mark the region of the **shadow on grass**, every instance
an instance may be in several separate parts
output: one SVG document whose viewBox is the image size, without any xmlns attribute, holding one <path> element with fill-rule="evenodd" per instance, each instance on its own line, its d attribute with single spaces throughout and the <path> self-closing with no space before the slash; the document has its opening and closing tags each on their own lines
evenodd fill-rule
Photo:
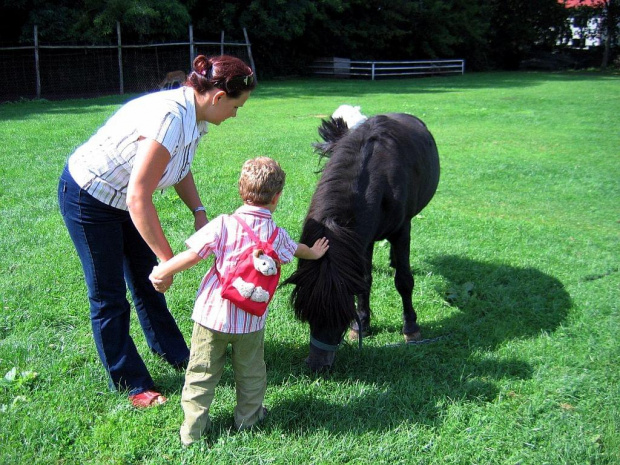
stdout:
<svg viewBox="0 0 620 465">
<path fill-rule="evenodd" d="M 428 326 L 424 326 L 424 309 L 418 309 L 425 338 L 446 337 L 434 343 L 414 345 L 376 346 L 369 337 L 360 352 L 355 344 L 344 345 L 338 352 L 334 369 L 322 376 L 310 374 L 302 361 L 307 354 L 307 346 L 275 342 L 267 343 L 268 388 L 289 383 L 292 376 L 308 377 L 324 387 L 303 390 L 272 402 L 270 418 L 264 428 L 273 427 L 299 433 L 310 428 L 319 428 L 341 433 L 354 431 L 383 430 L 407 421 L 434 426 L 442 417 L 446 404 L 455 400 L 474 403 L 490 402 L 498 398 L 500 382 L 504 380 L 520 380 L 532 378 L 533 367 L 508 348 L 501 355 L 493 351 L 512 340 L 527 340 L 555 330 L 564 321 L 571 306 L 571 300 L 563 285 L 555 278 L 532 268 L 519 268 L 498 264 L 474 261 L 455 256 L 442 256 L 431 261 L 431 267 L 447 281 L 447 288 L 442 290 L 448 304 L 459 310 L 451 316 Z M 335 384 L 340 396 L 327 386 Z M 501 393 L 510 397 L 515 393 Z M 342 395 L 351 397 L 344 401 Z"/>
<path fill-rule="evenodd" d="M 307 342 L 268 340 L 265 347 L 268 381 L 267 403 L 270 410 L 269 418 L 260 428 L 267 432 L 273 430 L 301 434 L 313 429 L 329 431 L 336 434 L 362 433 L 368 431 L 385 431 L 404 423 L 434 426 L 441 422 L 447 408 L 454 402 L 476 404 L 492 402 L 501 397 L 519 397 L 515 392 L 500 392 L 501 385 L 511 381 L 531 379 L 534 368 L 530 363 L 511 351 L 508 343 L 513 340 L 526 341 L 554 331 L 565 319 L 572 304 L 570 297 L 559 280 L 533 268 L 520 268 L 499 264 L 475 261 L 456 256 L 441 256 L 430 261 L 430 267 L 445 279 L 445 287 L 439 290 L 452 310 L 447 318 L 424 325 L 424 309 L 418 308 L 424 338 L 443 337 L 433 343 L 410 345 L 379 345 L 369 336 L 360 351 L 355 343 L 344 344 L 338 352 L 335 365 L 329 373 L 319 375 L 311 374 L 303 362 L 308 353 Z M 231 411 L 212 416 L 213 426 L 206 441 L 214 441 L 222 434 L 234 434 Z M 168 394 L 180 394 L 182 374 L 175 373 L 158 381 Z M 234 375 L 228 361 L 219 385 L 234 387 Z M 397 321 L 387 329 L 399 333 L 402 322 Z"/>
<path fill-rule="evenodd" d="M 99 113 L 103 111 L 109 114 L 106 118 L 112 115 L 116 108 L 130 100 L 139 96 L 138 94 L 126 94 L 124 95 L 115 95 L 83 99 L 70 99 L 54 101 L 44 99 L 27 101 L 11 102 L 0 104 L 0 120 L 22 121 L 31 118 L 40 118 L 41 116 L 50 115 L 61 118 L 66 115 L 86 114 Z"/>
<path fill-rule="evenodd" d="M 468 73 L 464 75 L 415 78 L 385 79 L 379 81 L 308 78 L 285 80 L 262 81 L 253 93 L 253 99 L 268 99 L 272 98 L 303 99 L 332 96 L 338 99 L 367 96 L 381 96 L 387 94 L 425 94 L 450 93 L 467 89 L 509 89 L 531 87 L 547 81 L 592 81 L 593 83 L 602 79 L 618 79 L 618 77 L 600 73 L 550 72 L 489 72 L 485 73 Z M 0 103 L 0 120 L 21 120 L 46 114 L 61 116 L 67 114 L 93 113 L 101 110 L 100 106 L 121 105 L 145 93 L 130 93 L 122 95 L 110 95 L 83 99 L 75 98 L 60 100 L 38 100 Z"/>
<path fill-rule="evenodd" d="M 429 94 L 451 93 L 467 89 L 512 89 L 532 87 L 548 81 L 572 82 L 583 81 L 597 81 L 603 79 L 616 79 L 618 78 L 600 73 L 548 72 L 486 72 L 482 73 L 467 73 L 463 75 L 436 76 L 430 77 L 382 79 L 372 81 L 365 79 L 353 79 L 349 80 L 337 79 L 311 78 L 276 81 L 272 80 L 259 85 L 253 93 L 254 96 L 264 98 L 282 98 L 337 97 L 355 97 L 391 94 Z"/>
</svg>

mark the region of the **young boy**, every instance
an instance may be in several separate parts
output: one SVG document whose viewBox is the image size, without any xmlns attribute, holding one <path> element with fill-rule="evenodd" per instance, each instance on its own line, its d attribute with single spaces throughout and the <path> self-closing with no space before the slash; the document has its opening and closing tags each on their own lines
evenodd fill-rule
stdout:
<svg viewBox="0 0 620 465">
<path fill-rule="evenodd" d="M 235 378 L 237 403 L 234 414 L 235 425 L 240 429 L 248 428 L 264 418 L 267 412 L 263 404 L 266 388 L 266 369 L 264 359 L 264 326 L 268 311 L 259 317 L 242 310 L 221 296 L 218 271 L 222 276 L 237 252 L 250 244 L 250 239 L 236 219 L 229 215 L 220 215 L 185 241 L 189 249 L 154 268 L 150 280 L 158 291 L 165 291 L 162 280 L 191 267 L 211 254 L 215 254 L 215 263 L 203 279 L 198 292 L 192 316 L 195 323 L 191 341 L 190 357 L 182 394 L 182 406 L 185 417 L 180 432 L 182 444 L 189 445 L 198 441 L 210 424 L 208 412 L 224 367 L 228 343 L 232 345 L 232 362 Z M 277 162 L 267 157 L 260 157 L 244 162 L 239 181 L 239 193 L 245 204 L 234 212 L 244 220 L 260 240 L 267 241 L 277 227 L 270 215 L 275 211 L 284 186 L 285 174 Z M 294 242 L 285 230 L 281 228 L 272 246 L 282 263 L 288 263 L 295 257 L 312 260 L 321 258 L 329 248 L 327 238 L 321 238 L 311 247 Z"/>
</svg>

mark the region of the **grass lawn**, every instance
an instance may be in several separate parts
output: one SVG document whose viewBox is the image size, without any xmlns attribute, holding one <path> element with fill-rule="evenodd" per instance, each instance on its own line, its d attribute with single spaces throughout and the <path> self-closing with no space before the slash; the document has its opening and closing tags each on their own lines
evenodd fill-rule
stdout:
<svg viewBox="0 0 620 465">
<path fill-rule="evenodd" d="M 236 118 L 211 129 L 198 150 L 193 172 L 210 216 L 233 211 L 239 204 L 235 183 L 243 160 L 262 154 L 278 159 L 287 173 L 287 185 L 274 219 L 297 238 L 318 177 L 312 147 L 320 121 L 342 103 L 361 105 L 363 113 L 408 112 L 423 119 L 437 140 L 443 170 L 435 199 L 413 222 L 411 259 L 416 279 L 414 301 L 425 338 L 440 338 L 431 344 L 402 345 L 400 304 L 388 263 L 388 247 L 381 243 L 375 248 L 373 295 L 374 329 L 360 351 L 354 343 L 340 348 L 332 373 L 316 377 L 305 368 L 309 328 L 295 320 L 288 302 L 290 289 L 283 288 L 273 301 L 266 331 L 269 419 L 255 431 L 238 433 L 231 426 L 235 395 L 232 370 L 226 369 L 210 412 L 215 426 L 203 444 L 183 450 L 177 437 L 182 414 L 179 402 L 184 377 L 149 352 L 134 317 L 131 332 L 157 384 L 170 401 L 163 406 L 143 411 L 131 408 L 125 395 L 110 391 L 92 340 L 85 287 L 79 262 L 59 214 L 56 198 L 57 180 L 67 156 L 130 96 L 83 100 L 19 102 L 0 105 L 0 358 L 0 464 L 258 464 L 620 464 L 620 285 L 620 76 L 590 73 L 486 73 L 452 77 L 378 81 L 303 80 L 262 82 Z M 166 298 L 188 342 L 192 325 L 190 318 L 195 291 L 210 261 L 178 276 Z M 193 218 L 171 190 L 154 197 L 172 248 L 182 252 Z M 291 264 L 283 270 L 283 279 L 294 270 Z"/>
</svg>

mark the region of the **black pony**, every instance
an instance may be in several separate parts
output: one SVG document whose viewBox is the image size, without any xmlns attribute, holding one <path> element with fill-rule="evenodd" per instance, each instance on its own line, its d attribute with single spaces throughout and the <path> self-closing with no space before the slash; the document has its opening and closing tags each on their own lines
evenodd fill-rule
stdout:
<svg viewBox="0 0 620 465">
<path fill-rule="evenodd" d="M 312 370 L 319 371 L 332 366 L 336 351 L 349 325 L 354 336 L 367 331 L 370 324 L 369 298 L 372 280 L 372 262 L 374 242 L 387 239 L 391 245 L 390 264 L 395 270 L 395 286 L 403 301 L 403 333 L 407 341 L 421 338 L 412 303 L 414 280 L 410 267 L 410 241 L 411 219 L 427 205 L 435 193 L 439 179 L 439 158 L 434 138 L 420 119 L 407 114 L 395 113 L 374 116 L 352 129 L 340 118 L 323 120 L 319 133 L 325 142 L 314 145 L 318 153 L 328 158 L 304 223 L 300 241 L 310 245 L 323 236 L 329 239 L 330 249 L 321 260 L 299 260 L 297 269 L 283 284 L 294 284 L 291 300 L 297 318 L 310 325 L 310 356 L 305 360 Z"/>
</svg>

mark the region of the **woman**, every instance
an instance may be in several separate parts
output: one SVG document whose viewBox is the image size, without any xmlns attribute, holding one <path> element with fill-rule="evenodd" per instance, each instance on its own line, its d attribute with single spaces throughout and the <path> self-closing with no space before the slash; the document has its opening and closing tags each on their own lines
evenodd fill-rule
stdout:
<svg viewBox="0 0 620 465">
<path fill-rule="evenodd" d="M 154 191 L 173 186 L 181 199 L 193 213 L 195 230 L 201 229 L 208 221 L 190 169 L 197 145 L 211 123 L 217 125 L 236 114 L 238 109 L 244 105 L 255 86 L 252 70 L 241 60 L 227 56 L 208 58 L 201 55 L 194 60 L 193 69 L 182 88 L 150 94 L 133 100 L 119 109 L 90 139 L 70 156 L 60 179 L 58 191 L 60 210 L 82 264 L 88 290 L 91 323 L 98 354 L 109 376 L 111 388 L 128 391 L 131 403 L 136 407 L 147 407 L 165 402 L 166 398 L 155 390 L 153 381 L 129 334 L 130 306 L 126 298 L 126 284 L 130 291 L 149 348 L 174 366 L 182 370 L 187 364 L 189 351 L 184 339 L 167 307 L 163 294 L 155 291 L 148 277 L 158 260 L 167 261 L 174 255 L 162 229 L 152 198 Z M 165 290 L 173 283 L 171 278 L 160 287 Z"/>
</svg>

